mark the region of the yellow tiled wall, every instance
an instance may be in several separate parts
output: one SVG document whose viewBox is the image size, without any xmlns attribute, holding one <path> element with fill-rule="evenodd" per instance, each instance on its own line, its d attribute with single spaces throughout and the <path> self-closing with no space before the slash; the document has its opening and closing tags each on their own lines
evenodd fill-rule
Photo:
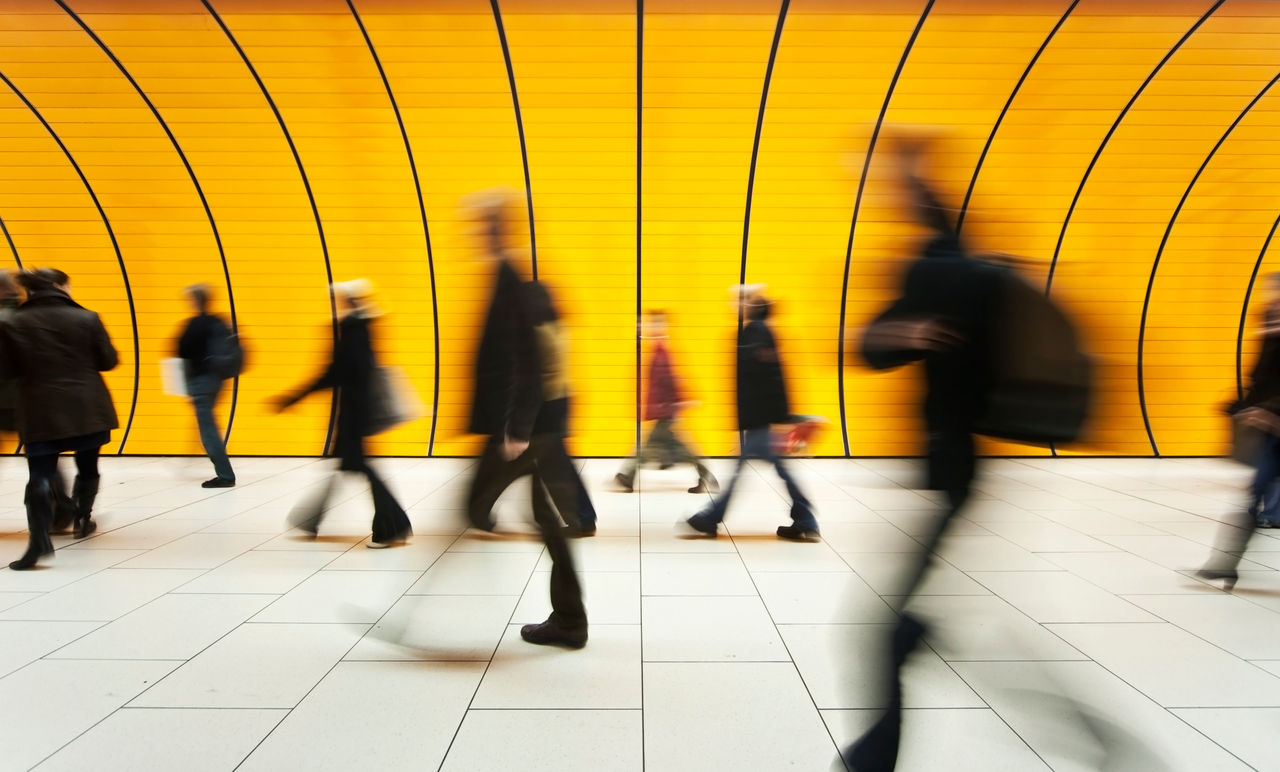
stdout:
<svg viewBox="0 0 1280 772">
<path fill-rule="evenodd" d="M 122 357 L 108 379 L 124 423 L 111 450 L 129 453 L 199 453 L 189 406 L 160 392 L 159 368 L 186 313 L 180 289 L 196 280 L 213 284 L 221 313 L 234 309 L 251 357 L 236 393 L 229 449 L 236 454 L 317 454 L 325 447 L 331 401 L 320 395 L 277 417 L 268 399 L 315 376 L 328 354 L 333 326 L 329 279 L 371 278 L 386 314 L 374 328 L 382 360 L 403 368 L 436 415 L 374 440 L 378 454 L 473 453 L 477 440 L 467 435 L 470 359 L 491 279 L 458 202 L 469 191 L 503 184 L 532 196 L 518 239 L 521 270 L 552 285 L 571 333 L 575 453 L 625 455 L 635 439 L 638 313 L 652 307 L 670 312 L 672 352 L 693 407 L 686 428 L 706 454 L 734 451 L 733 344 L 737 321 L 727 288 L 741 280 L 770 284 L 794 408 L 835 422 L 816 449 L 822 455 L 901 455 L 918 450 L 918 372 L 868 373 L 839 351 L 891 297 L 919 234 L 896 186 L 892 142 L 907 132 L 934 138 L 929 172 L 955 209 L 965 204 L 963 232 L 975 248 L 1027 257 L 1030 273 L 1074 314 L 1099 362 L 1099 410 L 1088 445 L 1067 452 L 1137 455 L 1220 453 L 1225 439 L 1219 404 L 1234 395 L 1239 329 L 1245 372 L 1257 347 L 1249 277 L 1275 269 L 1272 233 L 1280 210 L 1280 93 L 1280 3 L 1257 0 L 647 0 L 336 0 L 8 0 L 0 5 L 0 255 L 25 266 L 54 265 L 71 273 L 75 297 L 104 316 Z M 1046 452 L 988 442 L 988 452 Z"/>
</svg>

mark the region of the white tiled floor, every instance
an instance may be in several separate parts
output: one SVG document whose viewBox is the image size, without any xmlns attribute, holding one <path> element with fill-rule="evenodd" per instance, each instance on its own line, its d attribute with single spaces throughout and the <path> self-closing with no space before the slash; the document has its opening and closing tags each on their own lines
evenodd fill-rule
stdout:
<svg viewBox="0 0 1280 772">
<path fill-rule="evenodd" d="M 586 460 L 583 471 L 601 517 L 599 536 L 573 543 L 592 624 L 590 643 L 580 652 L 531 646 L 519 639 L 519 625 L 547 615 L 550 560 L 527 522 L 527 486 L 518 483 L 498 504 L 499 536 L 464 530 L 460 507 L 470 461 L 390 459 L 377 462 L 415 521 L 416 536 L 408 547 L 367 550 L 369 498 L 354 481 L 340 488 L 319 540 L 301 541 L 283 525 L 289 509 L 328 468 L 328 463 L 299 459 L 238 459 L 239 488 L 205 491 L 206 460 L 106 458 L 96 535 L 81 542 L 58 536 L 58 553 L 40 571 L 0 573 L 0 769 L 713 770 L 841 769 L 838 752 L 876 719 L 882 694 L 874 651 L 895 619 L 903 562 L 936 517 L 937 494 L 914 490 L 914 461 L 794 461 L 794 474 L 816 503 L 825 540 L 807 545 L 778 541 L 772 530 L 786 518 L 785 491 L 768 470 L 747 471 L 720 539 L 690 538 L 673 526 L 707 500 L 682 491 L 693 481 L 689 470 L 645 471 L 635 495 L 611 489 L 615 461 Z M 1234 595 L 1194 579 L 1222 518 L 1238 505 L 1247 471 L 1218 460 L 1065 458 L 990 461 L 913 607 L 932 626 L 906 671 L 902 770 L 1280 770 L 1280 531 L 1256 534 Z M 0 542 L 10 560 L 24 547 L 21 459 L 0 459 Z"/>
</svg>

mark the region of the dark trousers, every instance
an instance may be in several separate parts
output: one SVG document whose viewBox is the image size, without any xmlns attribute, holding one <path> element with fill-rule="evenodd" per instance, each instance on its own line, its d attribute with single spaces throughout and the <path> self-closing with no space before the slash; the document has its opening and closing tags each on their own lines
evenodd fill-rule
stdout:
<svg viewBox="0 0 1280 772">
<path fill-rule="evenodd" d="M 235 475 L 229 460 L 221 431 L 218 426 L 214 414 L 214 407 L 224 384 L 222 379 L 212 373 L 188 378 L 187 387 L 196 415 L 197 423 L 202 444 L 215 469 L 215 473 L 218 478 L 235 481 Z"/>
<path fill-rule="evenodd" d="M 357 472 L 365 475 L 369 483 L 374 507 L 371 536 L 373 541 L 384 543 L 407 537 L 412 531 L 411 523 L 406 513 L 387 486 L 366 459 L 361 459 L 356 463 L 345 463 L 340 470 L 326 479 L 319 489 L 295 507 L 290 517 L 291 523 L 312 532 L 317 530 L 323 519 L 337 476 L 343 472 Z"/>
<path fill-rule="evenodd" d="M 625 461 L 619 474 L 629 485 L 633 482 L 639 466 L 654 461 L 664 464 L 686 463 L 695 466 L 701 481 L 708 481 L 712 478 L 709 470 L 674 430 L 675 419 L 657 419 L 648 436 L 638 449 L 635 455 Z"/>
<path fill-rule="evenodd" d="M 28 455 L 29 484 L 47 483 L 53 492 L 64 491 L 66 487 L 58 469 L 59 454 L 43 454 L 41 455 Z M 76 451 L 74 455 L 78 479 L 86 481 L 99 479 L 98 462 L 101 448 L 95 447 L 91 449 Z"/>
<path fill-rule="evenodd" d="M 976 469 L 976 457 L 972 435 L 966 427 L 951 427 L 937 431 L 931 439 L 930 468 L 937 488 L 946 492 L 947 503 L 926 534 L 918 538 L 924 547 L 910 555 L 900 588 L 894 594 L 905 595 L 904 607 L 919 589 L 932 555 L 938 549 L 948 527 L 967 501 Z M 845 752 L 845 761 L 854 772 L 887 772 L 895 768 L 899 750 L 902 707 L 901 668 L 925 632 L 924 624 L 904 613 L 896 627 L 875 655 L 881 660 L 881 665 L 872 671 L 885 674 L 888 699 L 885 715 Z"/>
<path fill-rule="evenodd" d="M 551 559 L 550 596 L 553 611 L 549 621 L 570 629 L 586 628 L 587 621 L 580 585 L 563 527 L 563 519 L 579 517 L 578 488 L 582 483 L 566 451 L 562 437 L 554 434 L 541 434 L 532 436 L 528 449 L 513 461 L 506 461 L 501 438 L 491 438 L 481 456 L 468 493 L 468 516 L 472 523 L 491 523 L 491 511 L 498 498 L 519 477 L 531 475 L 531 508 Z"/>
<path fill-rule="evenodd" d="M 771 431 L 769 427 L 744 431 L 740 455 L 732 477 L 722 491 L 702 513 L 708 514 L 718 523 L 723 521 L 737 481 L 746 463 L 752 458 L 764 460 L 772 464 L 776 472 L 785 485 L 792 503 L 790 513 L 793 522 L 798 526 L 816 528 L 817 523 L 811 504 L 790 475 L 783 458 L 774 451 Z"/>
</svg>

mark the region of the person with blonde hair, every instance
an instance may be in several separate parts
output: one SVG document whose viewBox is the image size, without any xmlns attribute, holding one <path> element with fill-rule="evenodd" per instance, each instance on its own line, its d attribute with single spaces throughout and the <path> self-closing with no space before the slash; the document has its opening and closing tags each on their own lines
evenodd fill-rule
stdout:
<svg viewBox="0 0 1280 772">
<path fill-rule="evenodd" d="M 277 399 L 276 406 L 281 412 L 315 391 L 337 388 L 339 409 L 334 447 L 339 460 L 338 471 L 364 474 L 369 483 L 374 507 L 371 541 L 366 545 L 374 550 L 405 543 L 412 534 L 411 523 L 406 513 L 389 489 L 370 464 L 365 453 L 365 437 L 373 433 L 372 411 L 373 403 L 372 384 L 377 365 L 371 337 L 371 322 L 380 314 L 372 301 L 372 284 L 364 278 L 332 285 L 333 293 L 341 299 L 346 312 L 339 325 L 339 333 L 331 362 L 322 375 L 301 390 Z M 336 477 L 331 475 L 317 494 L 301 503 L 290 516 L 290 524 L 315 537 L 322 520 Z"/>
</svg>

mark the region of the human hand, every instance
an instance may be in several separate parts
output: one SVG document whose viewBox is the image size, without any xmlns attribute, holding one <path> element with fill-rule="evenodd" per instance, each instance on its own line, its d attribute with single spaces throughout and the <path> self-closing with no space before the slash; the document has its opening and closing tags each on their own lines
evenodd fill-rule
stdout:
<svg viewBox="0 0 1280 772">
<path fill-rule="evenodd" d="M 1280 434 L 1280 416 L 1260 407 L 1251 407 L 1240 412 L 1237 417 L 1247 425 L 1265 432 L 1275 434 Z"/>
<path fill-rule="evenodd" d="M 940 351 L 955 347 L 964 341 L 963 336 L 934 318 L 919 318 L 880 322 L 874 325 L 869 330 L 867 336 L 868 343 L 878 348 Z"/>
<path fill-rule="evenodd" d="M 520 440 L 507 436 L 503 446 L 503 452 L 504 458 L 508 461 L 514 460 L 524 453 L 529 447 L 529 440 Z"/>
</svg>

